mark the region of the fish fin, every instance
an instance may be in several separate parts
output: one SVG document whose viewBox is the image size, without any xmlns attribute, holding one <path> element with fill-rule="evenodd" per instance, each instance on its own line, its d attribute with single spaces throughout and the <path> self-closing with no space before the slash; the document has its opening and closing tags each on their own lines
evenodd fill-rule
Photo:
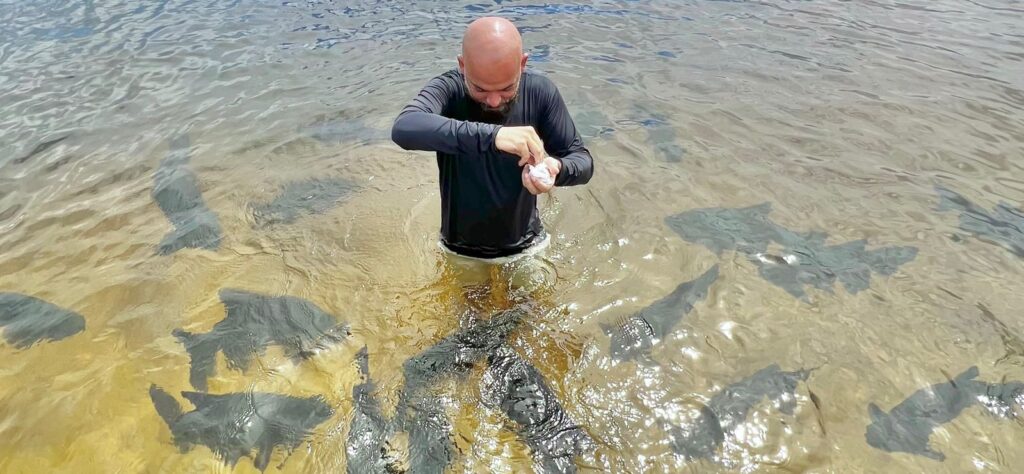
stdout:
<svg viewBox="0 0 1024 474">
<path fill-rule="evenodd" d="M 972 366 L 959 375 L 955 378 L 954 382 L 962 382 L 969 381 L 979 376 L 979 370 L 977 366 Z"/>
<path fill-rule="evenodd" d="M 200 406 L 205 404 L 204 402 L 213 396 L 207 393 L 188 391 L 184 391 L 180 394 L 192 403 L 195 407 L 199 408 Z"/>
<path fill-rule="evenodd" d="M 936 451 L 929 447 L 925 447 L 925 448 L 922 452 L 918 453 L 926 457 L 940 462 L 945 460 L 945 456 L 943 453 Z"/>
<path fill-rule="evenodd" d="M 888 418 L 888 415 L 883 411 L 874 403 L 869 403 L 868 409 L 872 422 L 880 421 Z"/>
<path fill-rule="evenodd" d="M 184 346 L 191 359 L 190 370 L 190 384 L 196 389 L 202 391 L 207 391 L 207 380 L 214 368 L 216 347 L 212 350 L 205 344 L 206 340 L 200 335 L 194 334 L 181 329 L 175 329 L 172 333 Z"/>
<path fill-rule="evenodd" d="M 150 395 L 155 407 L 156 411 L 169 427 L 173 425 L 182 415 L 182 411 L 179 402 L 170 395 L 155 384 L 151 384 L 149 391 Z"/>
<path fill-rule="evenodd" d="M 265 441 L 260 443 L 256 457 L 254 459 L 254 466 L 261 471 L 265 471 L 269 464 L 271 456 L 273 452 L 273 443 L 269 441 Z"/>
<path fill-rule="evenodd" d="M 194 344 L 195 334 L 192 333 L 179 328 L 172 331 L 172 335 L 176 337 L 185 347 L 187 351 L 188 348 Z"/>
<path fill-rule="evenodd" d="M 821 406 L 822 404 L 820 399 L 816 393 L 812 390 L 808 390 L 809 397 L 814 407 L 817 420 L 819 426 L 822 431 L 822 436 L 827 436 L 827 430 L 825 426 L 824 419 Z"/>
</svg>

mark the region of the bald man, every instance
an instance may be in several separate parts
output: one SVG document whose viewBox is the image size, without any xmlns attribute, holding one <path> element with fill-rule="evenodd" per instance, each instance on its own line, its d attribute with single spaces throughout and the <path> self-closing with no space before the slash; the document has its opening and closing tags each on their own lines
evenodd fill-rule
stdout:
<svg viewBox="0 0 1024 474">
<path fill-rule="evenodd" d="M 443 249 L 466 258 L 496 263 L 507 262 L 532 253 L 546 245 L 548 239 L 539 217 L 536 196 L 555 187 L 586 184 L 593 174 L 593 158 L 585 147 L 556 86 L 547 78 L 525 69 L 528 57 L 523 51 L 522 40 L 515 26 L 506 19 L 487 17 L 472 22 L 465 32 L 457 68 L 432 79 L 400 113 L 392 128 L 392 140 L 405 150 L 436 151 L 439 174 L 442 212 L 440 242 Z M 553 180 L 545 180 L 541 173 L 528 171 L 531 166 L 544 167 Z"/>
</svg>

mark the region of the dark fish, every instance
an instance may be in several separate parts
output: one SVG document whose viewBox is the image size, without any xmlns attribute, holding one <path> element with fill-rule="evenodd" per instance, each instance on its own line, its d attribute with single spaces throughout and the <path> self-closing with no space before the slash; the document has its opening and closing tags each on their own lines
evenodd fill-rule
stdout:
<svg viewBox="0 0 1024 474">
<path fill-rule="evenodd" d="M 648 135 L 648 140 L 653 146 L 658 157 L 665 161 L 676 163 L 681 162 L 683 157 L 686 153 L 684 148 L 677 144 L 677 131 L 669 125 L 660 125 L 662 126 L 649 127 L 647 131 Z"/>
<path fill-rule="evenodd" d="M 189 140 L 186 134 L 171 140 L 168 155 L 162 160 L 154 178 L 153 198 L 175 229 L 164 237 L 158 248 L 158 255 L 168 255 L 184 248 L 200 248 L 215 251 L 219 246 L 221 239 L 221 229 L 218 218 L 207 208 L 200 191 L 197 177 L 187 166 L 189 159 Z"/>
<path fill-rule="evenodd" d="M 610 350 L 613 358 L 618 361 L 645 357 L 656 342 L 666 338 L 687 313 L 691 311 L 696 303 L 706 298 L 711 284 L 717 280 L 719 273 L 718 265 L 715 265 L 698 278 L 681 284 L 669 294 L 626 319 L 615 327 L 603 326 L 604 331 L 612 338 Z"/>
<path fill-rule="evenodd" d="M 215 354 L 222 350 L 230 368 L 243 371 L 248 369 L 254 356 L 261 355 L 272 345 L 283 347 L 287 355 L 297 363 L 301 359 L 310 357 L 317 349 L 342 340 L 348 335 L 347 326 L 337 322 L 335 318 L 311 302 L 299 298 L 286 296 L 270 296 L 231 289 L 220 290 L 220 298 L 226 308 L 227 316 L 207 333 L 193 334 L 177 328 L 173 333 L 184 345 L 191 358 L 190 383 L 198 390 L 207 390 L 207 380 L 215 371 Z"/>
<path fill-rule="evenodd" d="M 471 326 L 443 339 L 438 343 L 406 361 L 403 367 L 405 381 L 396 412 L 396 429 L 406 431 L 409 436 L 410 451 L 409 456 L 410 472 L 431 473 L 442 473 L 454 458 L 454 447 L 450 434 L 452 429 L 445 407 L 430 389 L 446 377 L 463 375 L 503 344 L 513 330 L 518 327 L 527 313 L 527 305 L 493 314 L 489 319 L 480 320 Z"/>
<path fill-rule="evenodd" d="M 1024 258 L 1024 211 L 1017 209 L 1006 203 L 999 203 L 991 213 L 971 202 L 964 196 L 941 186 L 935 186 L 940 198 L 938 210 L 953 210 L 960 211 L 960 229 L 970 233 L 981 240 L 1004 247 L 1018 257 Z"/>
<path fill-rule="evenodd" d="M 838 280 L 850 294 L 869 289 L 872 273 L 890 276 L 902 265 L 911 261 L 917 256 L 917 248 L 908 246 L 897 246 L 866 250 L 866 240 L 858 240 L 835 245 L 826 245 L 827 234 L 815 231 L 804 233 L 791 231 L 772 222 L 768 216 L 771 210 L 770 203 L 740 209 L 714 208 L 692 210 L 666 218 L 666 224 L 685 240 L 702 245 L 719 254 L 725 250 L 735 250 L 746 255 L 759 269 L 759 275 L 799 299 L 805 296 L 805 286 L 809 285 L 824 291 L 831 291 Z M 773 244 L 782 246 L 785 257 L 780 257 L 767 253 L 768 246 Z"/>
<path fill-rule="evenodd" d="M 913 260 L 917 254 L 916 247 L 902 246 L 885 247 L 873 250 L 866 250 L 866 240 L 858 240 L 831 246 L 825 246 L 823 240 L 809 239 L 797 247 L 789 247 L 785 250 L 795 256 L 796 263 L 783 265 L 769 264 L 759 261 L 759 273 L 763 278 L 785 290 L 796 298 L 805 297 L 804 286 L 809 285 L 821 290 L 832 292 L 836 281 L 840 282 L 849 293 L 857 293 L 869 288 L 872 272 L 886 276 L 893 274 L 900 266 Z"/>
<path fill-rule="evenodd" d="M 670 216 L 665 219 L 667 226 L 687 241 L 702 245 L 719 255 L 726 250 L 738 250 L 749 255 L 766 252 L 769 243 L 784 240 L 780 233 L 781 229 L 770 220 L 768 215 L 771 211 L 771 204 L 767 202 L 746 208 L 713 208 L 697 209 Z"/>
<path fill-rule="evenodd" d="M 803 370 L 792 372 L 781 371 L 777 364 L 773 364 L 717 392 L 707 404 L 701 407 L 700 414 L 693 422 L 683 426 L 669 424 L 671 444 L 674 451 L 690 460 L 705 458 L 712 458 L 723 443 L 726 435 L 746 420 L 750 411 L 764 400 L 776 402 L 780 411 L 788 415 L 793 414 L 796 407 L 794 396 L 799 381 L 806 381 L 812 370 Z"/>
<path fill-rule="evenodd" d="M 572 120 L 581 137 L 586 138 L 595 138 L 606 135 L 612 134 L 616 131 L 612 126 L 612 122 L 601 111 L 594 109 L 586 109 L 573 116 Z"/>
<path fill-rule="evenodd" d="M 311 179 L 290 183 L 284 186 L 280 193 L 270 202 L 254 205 L 252 210 L 255 223 L 259 225 L 286 224 L 292 223 L 303 215 L 324 213 L 337 205 L 340 201 L 351 193 L 354 187 L 352 183 L 341 179 Z"/>
<path fill-rule="evenodd" d="M 996 361 L 996 365 L 1010 359 L 1015 359 L 1019 360 L 1024 359 L 1024 340 L 1002 321 L 990 310 L 980 302 L 975 305 L 981 310 L 982 319 L 985 321 L 996 331 L 1003 343 L 1005 350 L 1005 355 Z"/>
<path fill-rule="evenodd" d="M 13 164 L 19 165 L 24 163 L 35 156 L 43 153 L 69 137 L 71 135 L 67 135 L 53 139 L 40 143 L 27 154 L 12 161 Z"/>
<path fill-rule="evenodd" d="M 300 128 L 300 132 L 326 144 L 334 145 L 355 143 L 362 144 L 387 140 L 388 136 L 387 131 L 369 126 L 362 119 L 351 117 L 335 117 L 333 118 L 322 118 L 309 125 Z"/>
<path fill-rule="evenodd" d="M 274 449 L 280 445 L 291 453 L 314 428 L 331 417 L 333 412 L 322 397 L 301 398 L 269 393 L 234 393 L 219 395 L 194 392 L 180 393 L 195 406 L 195 410 L 184 414 L 178 400 L 155 385 L 150 386 L 150 395 L 157 412 L 170 428 L 174 442 L 184 453 L 196 445 L 205 445 L 233 468 L 241 457 L 251 457 L 256 468 L 262 471 L 267 467 Z"/>
<path fill-rule="evenodd" d="M 905 452 L 941 461 L 945 459 L 944 454 L 930 448 L 929 439 L 934 428 L 951 421 L 961 414 L 963 410 L 975 404 L 984 405 L 989 411 L 1002 416 L 1013 416 L 1013 406 L 1024 407 L 1024 382 L 988 383 L 974 380 L 979 374 L 978 367 L 971 367 L 952 380 L 920 389 L 886 413 L 873 403 L 869 404 L 868 409 L 872 421 L 865 433 L 867 443 L 876 448 L 890 452 Z"/>
<path fill-rule="evenodd" d="M 19 349 L 27 348 L 37 342 L 44 340 L 57 341 L 71 336 L 84 330 L 85 324 L 84 318 L 78 314 L 34 297 L 15 293 L 0 293 L 0 325 L 3 329 L 4 339 L 10 344 Z"/>
<path fill-rule="evenodd" d="M 417 391 L 420 386 L 425 386 L 444 376 L 464 373 L 504 343 L 510 334 L 523 320 L 527 313 L 526 307 L 519 306 L 512 309 L 496 313 L 489 318 L 477 321 L 471 326 L 445 338 L 433 346 L 406 361 L 403 366 L 406 388 Z"/>
<path fill-rule="evenodd" d="M 400 472 L 394 459 L 390 458 L 391 451 L 388 441 L 392 434 L 393 430 L 390 420 L 382 414 L 376 395 L 376 387 L 370 376 L 369 369 L 368 352 L 365 346 L 356 356 L 363 382 L 353 388 L 353 395 L 354 410 L 346 442 L 347 472 L 351 474 Z"/>
<path fill-rule="evenodd" d="M 506 414 L 514 423 L 516 432 L 532 451 L 541 471 L 547 473 L 576 473 L 575 457 L 595 449 L 595 443 L 587 432 L 572 420 L 538 371 L 508 347 L 504 345 L 489 356 L 489 366 L 481 387 L 481 396 L 485 404 Z"/>
</svg>

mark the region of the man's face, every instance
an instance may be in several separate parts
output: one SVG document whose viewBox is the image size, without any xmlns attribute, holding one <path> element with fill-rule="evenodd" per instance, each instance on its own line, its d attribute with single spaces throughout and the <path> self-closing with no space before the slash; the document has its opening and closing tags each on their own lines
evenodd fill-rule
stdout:
<svg viewBox="0 0 1024 474">
<path fill-rule="evenodd" d="M 518 95 L 519 83 L 521 74 L 517 75 L 513 83 L 507 86 L 493 89 L 475 82 L 469 78 L 469 76 L 464 74 L 467 89 L 471 98 L 480 105 L 483 111 L 488 113 L 497 114 L 503 116 L 508 113 Z"/>
<path fill-rule="evenodd" d="M 526 60 L 526 55 L 523 55 L 522 60 L 508 64 L 478 68 L 473 68 L 474 64 L 469 64 L 460 56 L 459 63 L 470 97 L 479 104 L 485 113 L 503 116 L 508 113 L 518 96 L 519 87 L 522 73 Z"/>
</svg>

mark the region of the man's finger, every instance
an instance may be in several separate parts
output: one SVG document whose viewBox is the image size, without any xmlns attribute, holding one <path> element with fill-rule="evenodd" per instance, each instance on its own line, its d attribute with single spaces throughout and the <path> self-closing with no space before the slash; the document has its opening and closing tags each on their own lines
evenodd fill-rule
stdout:
<svg viewBox="0 0 1024 474">
<path fill-rule="evenodd" d="M 537 195 L 539 192 L 534 184 L 532 176 L 529 173 L 528 169 L 524 167 L 522 177 L 523 184 L 526 189 L 532 194 Z"/>
<path fill-rule="evenodd" d="M 542 143 L 539 138 L 533 137 L 527 141 L 528 146 L 531 154 L 531 160 L 530 160 L 533 165 L 540 165 L 544 160 L 545 156 L 545 152 Z"/>
<path fill-rule="evenodd" d="M 528 145 L 529 144 L 525 142 L 520 144 L 517 148 L 517 154 L 521 157 L 517 165 L 522 166 L 529 162 L 531 158 L 530 150 Z"/>
</svg>

